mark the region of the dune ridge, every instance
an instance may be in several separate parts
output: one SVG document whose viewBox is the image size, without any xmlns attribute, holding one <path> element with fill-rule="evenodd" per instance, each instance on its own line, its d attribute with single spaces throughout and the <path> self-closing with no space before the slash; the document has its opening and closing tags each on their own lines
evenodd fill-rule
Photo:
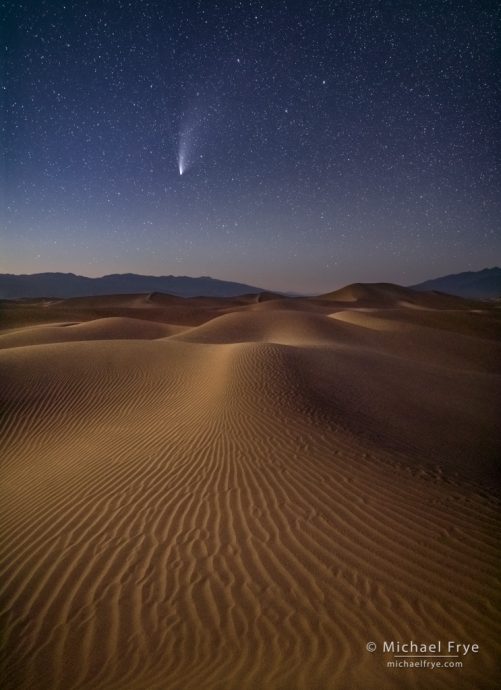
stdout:
<svg viewBox="0 0 501 690">
<path fill-rule="evenodd" d="M 412 319 L 413 310 L 381 303 L 375 313 L 346 311 L 321 298 L 304 309 L 285 308 L 282 300 L 187 305 L 211 316 L 202 323 L 195 312 L 191 326 L 113 316 L 68 326 L 26 326 L 0 334 L 2 500 L 1 571 L 4 676 L 7 688 L 199 689 L 294 690 L 313 688 L 398 689 L 493 688 L 495 684 L 501 624 L 495 608 L 499 600 L 499 499 L 495 486 L 499 445 L 495 407 L 499 399 L 499 345 L 493 338 L 471 336 L 469 304 L 463 309 L 463 327 L 445 310 L 442 315 L 450 329 L 436 329 Z M 467 659 L 461 671 L 387 670 L 382 655 L 365 651 L 367 640 L 462 640 L 480 643 L 481 659 Z"/>
</svg>

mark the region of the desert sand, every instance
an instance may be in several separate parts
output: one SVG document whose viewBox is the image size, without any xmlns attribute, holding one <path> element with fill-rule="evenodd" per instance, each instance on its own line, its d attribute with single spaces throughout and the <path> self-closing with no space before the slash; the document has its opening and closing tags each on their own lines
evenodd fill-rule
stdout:
<svg viewBox="0 0 501 690">
<path fill-rule="evenodd" d="M 498 467 L 501 363 L 499 338 L 501 310 L 495 305 L 383 285 L 356 285 L 316 298 L 283 298 L 274 294 L 226 299 L 184 299 L 156 294 L 0 303 L 0 341 L 1 573 L 4 688 L 34 690 L 278 690 L 493 689 L 498 683 L 501 632 L 498 534 L 500 530 Z M 394 656 L 381 650 L 384 640 L 478 643 L 479 654 L 464 656 L 462 669 L 390 669 L 385 664 Z M 379 646 L 373 654 L 365 649 L 370 640 Z"/>
</svg>

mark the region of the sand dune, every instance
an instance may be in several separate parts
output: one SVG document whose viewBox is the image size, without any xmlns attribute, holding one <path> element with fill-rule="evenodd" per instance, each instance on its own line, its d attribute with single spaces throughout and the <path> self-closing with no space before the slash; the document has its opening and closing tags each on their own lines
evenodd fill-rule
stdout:
<svg viewBox="0 0 501 690">
<path fill-rule="evenodd" d="M 297 346 L 308 345 L 315 347 L 324 344 L 332 345 L 337 342 L 350 341 L 350 334 L 347 329 L 334 322 L 323 314 L 314 314 L 306 312 L 296 313 L 277 308 L 272 311 L 239 311 L 227 314 L 214 318 L 199 326 L 184 330 L 180 335 L 176 335 L 174 339 L 186 342 L 215 343 L 262 342 Z"/>
<path fill-rule="evenodd" d="M 473 314 L 467 302 L 459 313 L 440 312 L 442 327 L 422 322 L 422 311 L 398 305 L 400 293 L 389 303 L 386 298 L 364 312 L 328 299 L 250 301 L 246 299 L 183 301 L 188 314 L 182 326 L 181 305 L 158 296 L 128 296 L 124 302 L 75 306 L 76 323 L 41 325 L 34 308 L 29 324 L 0 333 L 2 500 L 1 570 L 4 687 L 15 689 L 247 690 L 495 688 L 500 650 L 498 543 L 500 523 L 497 483 L 499 379 L 499 346 L 493 334 L 496 312 Z M 463 669 L 387 669 L 389 655 L 366 652 L 367 641 L 400 640 L 477 642 L 482 650 L 476 658 L 465 658 Z M 107 313 L 103 318 L 78 320 L 96 309 Z M 67 299 L 53 313 L 70 313 Z M 135 308 L 135 318 L 114 313 Z"/>
<path fill-rule="evenodd" d="M 121 317 L 109 317 L 80 323 L 64 323 L 47 326 L 41 325 L 10 330 L 0 335 L 0 349 L 6 348 L 62 342 L 94 340 L 129 339 L 142 339 L 147 340 L 160 338 L 183 332 L 183 327 L 136 319 Z"/>
<path fill-rule="evenodd" d="M 352 303 L 374 305 L 387 307 L 391 305 L 417 309 L 451 309 L 456 308 L 464 310 L 468 303 L 474 305 L 478 303 L 442 293 L 432 292 L 420 292 L 404 287 L 388 283 L 368 284 L 356 283 L 313 299 L 320 299 L 343 303 Z"/>
</svg>

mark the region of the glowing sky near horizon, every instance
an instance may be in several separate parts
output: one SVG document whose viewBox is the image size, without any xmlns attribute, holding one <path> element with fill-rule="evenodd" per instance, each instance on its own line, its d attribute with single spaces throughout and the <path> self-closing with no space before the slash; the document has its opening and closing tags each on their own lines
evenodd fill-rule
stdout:
<svg viewBox="0 0 501 690">
<path fill-rule="evenodd" d="M 208 3 L 152 0 L 63 3 L 53 0 L 5 2 L 6 48 L 2 78 L 2 150 L 0 214 L 0 272 L 70 271 L 91 276 L 117 272 L 205 275 L 281 290 L 323 292 L 353 281 L 389 281 L 408 284 L 446 273 L 479 269 L 501 262 L 499 167 L 495 146 L 499 138 L 499 65 L 496 59 L 496 2 L 414 2 L 244 1 Z"/>
</svg>

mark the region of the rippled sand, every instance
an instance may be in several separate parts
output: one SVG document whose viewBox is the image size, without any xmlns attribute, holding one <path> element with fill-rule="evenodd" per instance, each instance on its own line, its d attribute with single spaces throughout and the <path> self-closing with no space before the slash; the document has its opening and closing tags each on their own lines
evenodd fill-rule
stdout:
<svg viewBox="0 0 501 690">
<path fill-rule="evenodd" d="M 421 295 L 391 286 L 354 286 L 318 299 L 245 298 L 224 300 L 183 300 L 159 295 L 3 304 L 4 329 L 0 334 L 1 474 L 1 572 L 4 687 L 17 689 L 216 690 L 379 690 L 387 688 L 494 688 L 500 655 L 499 512 L 497 473 L 500 369 L 499 310 L 437 295 Z M 365 651 L 367 641 L 412 640 L 427 642 L 455 640 L 480 644 L 480 654 L 465 659 L 462 670 L 386 669 L 390 655 Z"/>
</svg>

